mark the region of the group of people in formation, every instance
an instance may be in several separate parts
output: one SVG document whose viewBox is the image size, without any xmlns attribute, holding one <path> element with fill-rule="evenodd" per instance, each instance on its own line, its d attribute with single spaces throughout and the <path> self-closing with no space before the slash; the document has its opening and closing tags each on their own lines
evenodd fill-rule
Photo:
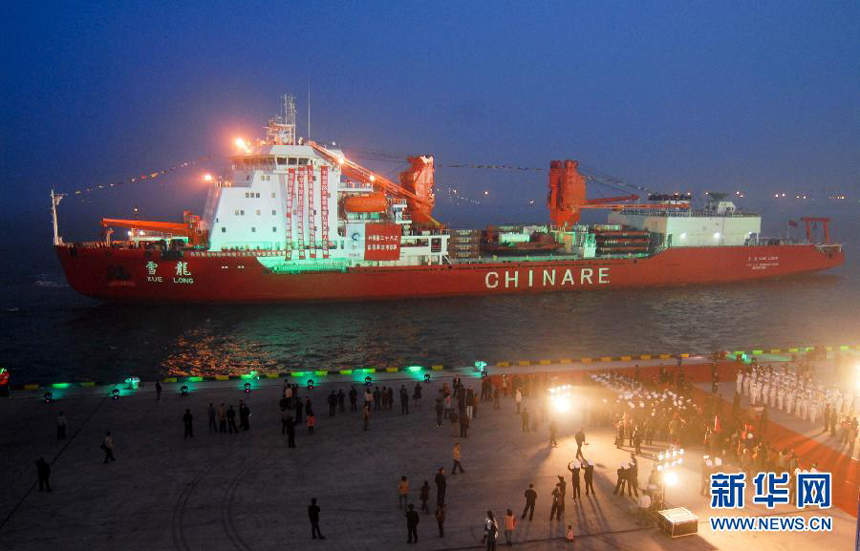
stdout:
<svg viewBox="0 0 860 551">
<path fill-rule="evenodd" d="M 737 370 L 735 393 L 745 396 L 752 406 L 766 406 L 815 423 L 820 419 L 824 421 L 826 431 L 831 425 L 835 428 L 838 423 L 853 422 L 857 404 L 857 395 L 853 393 L 843 393 L 838 387 L 824 385 L 815 380 L 810 370 L 800 371 L 793 369 L 789 363 L 776 368 L 770 365 L 764 366 L 753 363 Z"/>
</svg>

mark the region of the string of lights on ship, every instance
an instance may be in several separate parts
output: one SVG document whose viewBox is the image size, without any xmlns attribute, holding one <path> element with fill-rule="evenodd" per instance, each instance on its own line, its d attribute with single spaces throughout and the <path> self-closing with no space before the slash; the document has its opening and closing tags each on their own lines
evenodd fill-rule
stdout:
<svg viewBox="0 0 860 551">
<path fill-rule="evenodd" d="M 94 192 L 118 188 L 125 185 L 151 181 L 162 176 L 184 169 L 200 165 L 218 159 L 212 155 L 204 155 L 169 167 L 146 172 L 113 182 L 92 184 L 67 192 L 68 196 L 84 200 Z M 607 175 L 580 163 L 580 167 L 588 182 L 616 189 L 623 188 L 633 189 L 650 194 L 656 194 L 654 190 Z M 482 205 L 482 200 L 490 196 L 489 190 L 485 190 L 477 197 L 464 192 L 457 187 L 446 185 L 437 185 L 437 196 L 442 196 L 454 205 Z M 452 163 L 436 165 L 436 169 L 464 169 L 543 173 L 545 168 L 497 164 Z M 822 198 L 811 193 L 774 193 L 773 198 L 779 200 L 815 201 L 819 199 L 838 201 L 849 200 L 845 194 L 828 195 Z M 361 150 L 354 150 L 352 157 L 391 163 L 402 163 L 407 156 Z M 738 198 L 745 198 L 744 192 L 738 190 L 733 194 Z M 530 199 L 526 202 L 530 205 L 537 204 L 535 199 Z M 212 178 L 207 173 L 208 181 Z"/>
</svg>

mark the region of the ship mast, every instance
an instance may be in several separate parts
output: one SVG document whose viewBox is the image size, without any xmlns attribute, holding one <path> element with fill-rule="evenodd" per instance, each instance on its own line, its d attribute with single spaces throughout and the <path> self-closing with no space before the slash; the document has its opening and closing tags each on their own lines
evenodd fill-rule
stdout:
<svg viewBox="0 0 860 551">
<path fill-rule="evenodd" d="M 282 110 L 281 114 L 269 120 L 267 128 L 267 142 L 271 144 L 280 145 L 293 145 L 297 143 L 295 97 L 290 95 L 282 95 Z"/>
<path fill-rule="evenodd" d="M 51 210 L 52 214 L 53 230 L 53 242 L 55 246 L 62 244 L 62 240 L 59 235 L 58 226 L 57 206 L 65 195 L 55 193 L 53 188 L 50 193 L 52 204 Z"/>
</svg>

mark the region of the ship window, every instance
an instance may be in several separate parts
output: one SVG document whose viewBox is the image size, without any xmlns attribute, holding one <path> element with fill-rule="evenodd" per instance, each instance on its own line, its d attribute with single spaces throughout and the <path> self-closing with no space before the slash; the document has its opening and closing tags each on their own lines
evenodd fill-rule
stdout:
<svg viewBox="0 0 860 551">
<path fill-rule="evenodd" d="M 308 163 L 308 159 L 306 158 L 299 158 L 298 160 L 298 164 L 301 166 L 309 164 Z"/>
<path fill-rule="evenodd" d="M 256 228 L 255 227 L 251 227 L 252 234 L 253 233 L 257 232 L 256 231 Z"/>
<path fill-rule="evenodd" d="M 277 163 L 279 166 L 282 165 L 286 165 L 287 159 L 283 157 L 277 157 Z"/>
<path fill-rule="evenodd" d="M 240 215 L 242 216 L 246 215 L 245 214 L 244 210 L 240 210 Z"/>
<path fill-rule="evenodd" d="M 256 193 L 255 196 L 255 198 L 260 198 L 260 194 L 258 193 Z"/>
<path fill-rule="evenodd" d="M 277 212 L 274 208 L 272 211 L 272 215 L 276 215 L 277 213 Z"/>
<path fill-rule="evenodd" d="M 259 209 L 257 209 L 256 212 L 257 215 L 261 215 L 261 210 Z"/>
<path fill-rule="evenodd" d="M 271 195 L 272 198 L 276 198 L 276 196 L 275 192 L 272 192 Z"/>
<path fill-rule="evenodd" d="M 291 165 L 296 165 L 298 161 L 297 158 L 293 157 L 290 157 L 288 160 L 288 164 Z"/>
<path fill-rule="evenodd" d="M 223 227 L 222 225 L 221 229 L 222 233 L 226 233 L 226 227 Z"/>
<path fill-rule="evenodd" d="M 237 216 L 239 216 L 240 212 L 238 209 L 234 211 L 234 215 Z"/>
<path fill-rule="evenodd" d="M 277 232 L 277 228 L 273 226 L 272 229 L 273 233 Z"/>
<path fill-rule="evenodd" d="M 246 174 L 246 181 L 249 181 L 251 177 L 249 173 L 247 176 Z"/>
</svg>

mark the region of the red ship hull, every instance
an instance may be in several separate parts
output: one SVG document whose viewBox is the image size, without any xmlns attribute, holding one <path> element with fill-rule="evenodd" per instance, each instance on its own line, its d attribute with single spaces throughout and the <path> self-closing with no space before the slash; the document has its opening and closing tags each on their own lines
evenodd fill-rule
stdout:
<svg viewBox="0 0 860 551">
<path fill-rule="evenodd" d="M 140 249 L 104 248 L 62 245 L 56 251 L 71 287 L 80 293 L 98 300 L 113 302 L 257 303 L 262 302 L 348 301 L 474 295 L 482 295 L 725 283 L 780 277 L 831 269 L 844 263 L 844 254 L 837 246 L 800 245 L 700 247 L 670 248 L 646 258 L 598 258 L 578 260 L 545 259 L 529 261 L 402 267 L 355 267 L 340 271 L 316 271 L 297 273 L 273 273 L 258 262 L 254 253 L 223 253 L 187 252 L 180 258 L 165 259 L 160 252 Z"/>
</svg>

